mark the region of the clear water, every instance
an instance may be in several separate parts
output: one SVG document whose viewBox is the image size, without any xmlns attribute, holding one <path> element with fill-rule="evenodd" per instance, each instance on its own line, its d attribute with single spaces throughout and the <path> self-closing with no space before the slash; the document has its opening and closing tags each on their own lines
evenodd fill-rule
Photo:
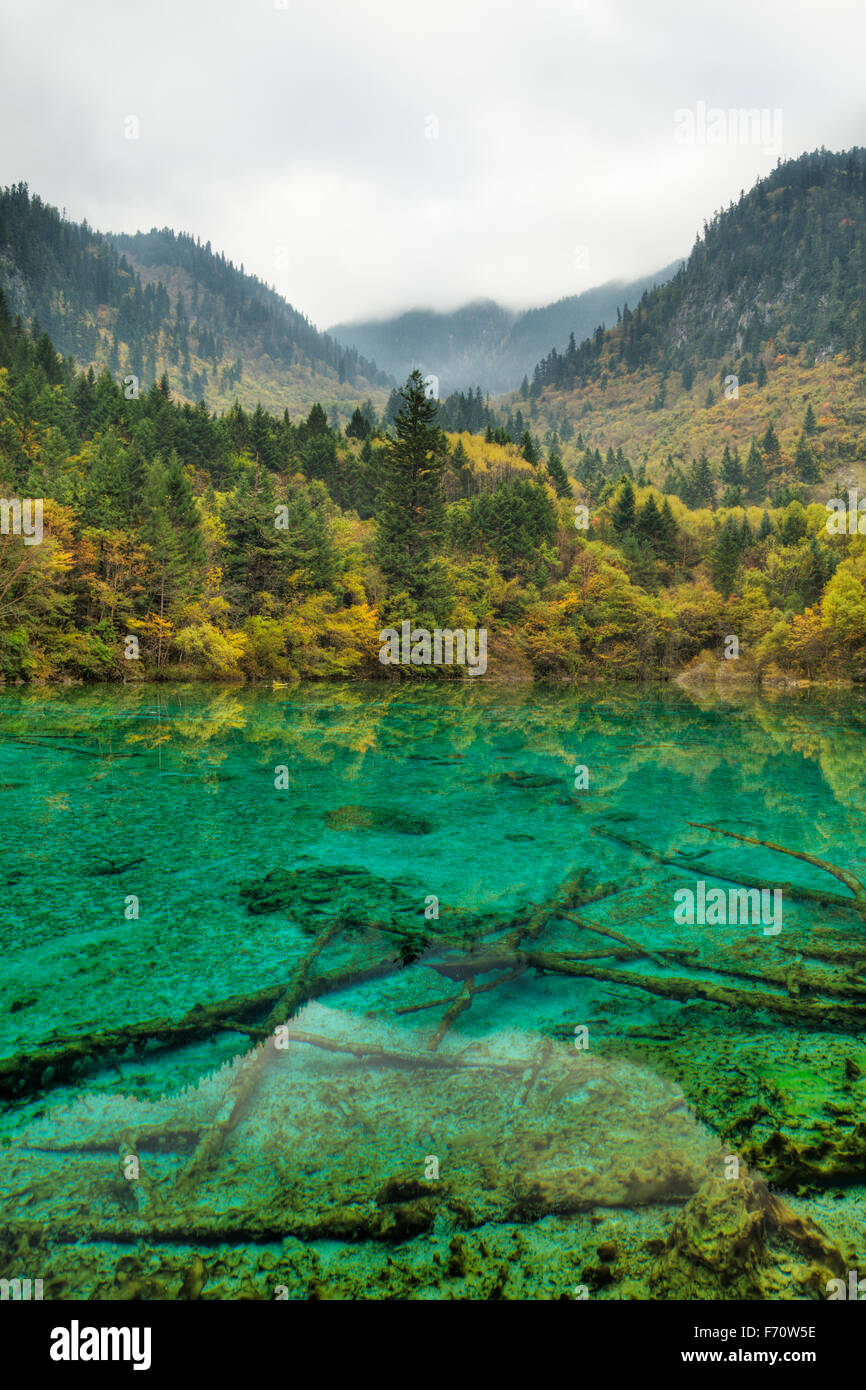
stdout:
<svg viewBox="0 0 866 1390">
<path fill-rule="evenodd" d="M 7 1100 L 0 1115 L 1 1276 L 43 1277 L 49 1297 L 574 1297 L 686 1297 L 659 1251 L 689 1200 L 733 1158 L 820 1226 L 848 1261 L 866 1246 L 863 1194 L 866 1041 L 857 1014 L 866 998 L 866 917 L 848 908 L 783 895 L 783 930 L 769 935 L 757 923 L 677 924 L 675 891 L 749 880 L 851 894 L 820 867 L 691 826 L 694 821 L 810 853 L 866 879 L 863 697 L 854 694 L 712 697 L 619 688 L 504 688 L 481 682 L 468 686 L 333 686 L 264 690 L 194 686 L 4 691 L 0 697 L 0 943 L 0 1059 L 32 1053 L 51 1040 L 182 1016 L 196 1006 L 284 985 L 320 932 L 337 922 L 312 971 L 379 972 L 309 1000 L 289 1025 L 315 1038 L 251 1061 L 252 1038 L 226 1026 L 182 1045 L 111 1056 L 79 1074 Z M 475 937 L 489 943 L 554 899 L 568 881 L 580 923 L 552 914 L 533 949 L 582 956 L 574 976 L 529 968 L 480 993 L 432 1046 L 462 979 L 456 970 Z M 825 1265 L 805 1276 L 768 1248 L 754 1297 L 815 1297 Z M 194 1150 L 231 1109 L 240 1066 L 257 1068 L 242 1110 L 211 1159 L 188 1176 Z M 763 991 L 813 1006 L 802 1018 L 753 1007 L 748 996 Z M 740 991 L 741 1005 L 682 997 L 683 981 Z M 720 1286 L 690 1296 L 733 1296 L 738 1273 L 720 1270 Z M 487 963 L 474 982 L 492 985 L 509 967 Z M 675 982 L 672 996 L 639 985 Z"/>
</svg>

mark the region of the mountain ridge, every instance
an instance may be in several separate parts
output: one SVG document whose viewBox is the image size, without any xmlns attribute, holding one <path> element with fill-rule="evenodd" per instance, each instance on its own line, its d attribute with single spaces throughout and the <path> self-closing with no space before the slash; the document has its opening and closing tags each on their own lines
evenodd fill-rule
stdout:
<svg viewBox="0 0 866 1390">
<path fill-rule="evenodd" d="M 688 260 L 674 278 L 646 294 L 622 316 L 622 322 L 561 353 L 553 352 L 539 362 L 527 387 L 499 403 L 500 410 L 517 407 L 528 415 L 532 431 L 557 430 L 565 465 L 580 482 L 585 469 L 571 432 L 604 451 L 621 451 L 665 487 L 704 453 L 719 460 L 726 446 L 744 451 L 772 425 L 781 445 L 768 474 L 775 485 L 802 482 L 803 463 L 821 478 L 839 472 L 860 483 L 866 462 L 866 414 L 862 405 L 866 358 L 866 148 L 833 153 L 821 148 L 784 162 L 707 222 Z M 802 421 L 809 404 L 817 417 L 818 432 L 804 439 Z"/>
<path fill-rule="evenodd" d="M 544 305 L 516 311 L 490 298 L 477 298 L 449 311 L 415 307 L 396 315 L 333 324 L 326 331 L 365 354 L 375 354 L 375 361 L 400 380 L 415 366 L 438 377 L 441 394 L 463 390 L 480 385 L 493 395 L 515 390 L 523 376 L 532 372 L 542 354 L 557 346 L 565 347 L 572 332 L 578 340 L 615 316 L 618 307 L 638 298 L 649 286 L 669 280 L 684 261 L 679 257 L 659 270 L 635 280 L 612 280 L 576 295 L 568 295 Z"/>
<path fill-rule="evenodd" d="M 11 311 L 47 330 L 59 351 L 86 366 L 135 375 L 147 387 L 165 372 L 174 393 L 190 402 L 206 396 L 211 407 L 229 408 L 236 398 L 248 408 L 260 401 L 270 409 L 305 409 L 317 401 L 342 406 L 345 415 L 362 397 L 380 394 L 392 383 L 374 364 L 325 335 L 274 290 L 192 236 L 165 228 L 128 235 L 102 233 L 66 218 L 22 184 L 0 190 L 0 282 Z"/>
</svg>

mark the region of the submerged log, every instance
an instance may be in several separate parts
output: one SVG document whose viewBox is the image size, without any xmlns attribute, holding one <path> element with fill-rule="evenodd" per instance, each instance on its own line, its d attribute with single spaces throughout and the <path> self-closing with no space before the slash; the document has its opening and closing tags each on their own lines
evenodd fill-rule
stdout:
<svg viewBox="0 0 866 1390">
<path fill-rule="evenodd" d="M 767 889 L 779 889 L 787 899 L 866 913 L 866 900 L 844 896 L 830 889 L 820 890 L 785 881 L 768 882 L 738 872 L 734 874 L 706 862 L 701 858 L 687 858 L 658 851 L 640 841 L 604 827 L 594 826 L 591 833 L 611 839 L 658 863 L 683 870 L 690 874 L 702 874 L 709 878 L 750 888 Z M 806 856 L 763 841 L 754 842 L 800 858 Z M 722 831 L 716 827 L 700 827 L 716 829 L 718 833 L 733 835 L 733 832 Z M 819 867 L 827 867 L 826 861 L 817 861 Z"/>
<path fill-rule="evenodd" d="M 267 1056 L 275 1050 L 274 1034 L 309 997 L 311 967 L 339 929 L 339 922 L 332 922 L 319 934 L 310 950 L 297 966 L 284 990 L 272 1007 L 261 1029 L 267 1040 L 260 1043 L 243 1061 L 231 1083 L 229 1094 L 233 1099 L 232 1109 L 226 1119 L 217 1122 L 200 1141 L 190 1162 L 176 1184 L 178 1191 L 183 1192 L 196 1183 L 217 1159 L 229 1135 L 243 1116 L 261 1079 Z"/>
<path fill-rule="evenodd" d="M 729 837 L 748 844 L 761 847 L 799 859 L 823 870 L 845 884 L 854 896 L 853 901 L 836 894 L 833 900 L 845 903 L 866 915 L 866 886 L 853 873 L 830 862 L 806 852 L 794 850 L 770 841 L 744 835 L 705 823 L 688 822 L 691 826 Z"/>
<path fill-rule="evenodd" d="M 765 1010 L 798 1024 L 806 1023 L 819 1030 L 840 1029 L 851 1032 L 866 1031 L 866 1011 L 860 1006 L 835 1003 L 756 990 L 742 990 L 705 980 L 696 980 L 680 977 L 660 978 L 619 969 L 605 969 L 571 961 L 555 953 L 529 952 L 524 957 L 527 963 L 545 972 L 585 977 L 638 989 L 662 997 L 684 1001 L 699 999 L 729 1007 L 761 1011 Z"/>
<path fill-rule="evenodd" d="M 19 1099 L 64 1084 L 130 1052 L 136 1056 L 150 1050 L 169 1049 L 200 1041 L 218 1032 L 235 1031 L 261 1036 L 261 1029 L 248 1029 L 267 1009 L 273 1009 L 291 987 L 291 981 L 203 1005 L 197 1004 L 178 1020 L 162 1018 L 133 1023 L 123 1027 L 49 1039 L 36 1049 L 0 1059 L 0 1099 Z M 388 956 L 367 967 L 352 966 L 307 977 L 306 997 L 311 1000 L 404 970 L 404 960 Z M 534 939 L 543 929 L 551 915 L 552 905 L 538 909 L 528 921 L 510 927 L 501 941 L 508 955 L 505 968 L 514 966 L 513 947 L 525 938 Z M 571 906 L 579 896 L 587 873 L 582 871 L 567 878 L 553 900 Z M 458 949 L 465 944 L 451 934 L 439 936 L 428 954 L 443 948 Z M 589 896 L 593 901 L 609 890 L 596 888 Z M 475 966 L 463 973 L 472 974 Z"/>
<path fill-rule="evenodd" d="M 64 1084 L 86 1072 L 96 1070 L 130 1050 L 137 1056 L 148 1050 L 168 1049 L 199 1041 L 225 1029 L 226 1024 L 257 1018 L 285 995 L 286 983 L 282 983 L 256 991 L 232 996 L 205 1006 L 196 1005 L 178 1020 L 161 1018 L 134 1023 L 118 1028 L 49 1040 L 35 1050 L 0 1060 L 0 1099 L 16 1099 Z M 308 983 L 308 997 L 313 998 L 396 973 L 403 968 L 401 962 L 390 957 L 365 968 L 354 966 L 312 977 Z"/>
</svg>

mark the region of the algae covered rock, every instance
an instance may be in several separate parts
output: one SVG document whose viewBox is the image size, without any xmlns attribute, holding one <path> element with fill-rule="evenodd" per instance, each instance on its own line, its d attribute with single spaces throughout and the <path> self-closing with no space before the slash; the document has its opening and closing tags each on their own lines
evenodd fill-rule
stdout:
<svg viewBox="0 0 866 1390">
<path fill-rule="evenodd" d="M 683 1209 L 652 1272 L 651 1285 L 656 1298 L 746 1300 L 827 1298 L 827 1280 L 845 1273 L 846 1263 L 841 1251 L 812 1220 L 798 1216 L 783 1200 L 771 1193 L 764 1183 L 742 1174 L 736 1181 L 715 1175 L 707 1180 Z"/>
<path fill-rule="evenodd" d="M 389 920 L 394 917 L 404 922 L 415 917 L 423 919 L 424 894 L 420 887 L 414 891 L 408 882 L 391 882 L 352 865 L 322 865 L 308 864 L 291 868 L 275 868 L 262 877 L 240 888 L 239 896 L 249 914 L 255 916 L 276 913 L 297 921 L 311 930 L 316 930 L 326 921 L 338 917 L 344 927 L 365 926 L 372 920 Z"/>
<path fill-rule="evenodd" d="M 866 1160 L 866 1122 L 859 1120 L 850 1129 L 816 1119 L 813 1134 L 803 1141 L 776 1129 L 763 1143 L 751 1143 L 744 1151 L 751 1161 L 775 1181 L 789 1185 L 794 1184 L 824 1186 L 837 1182 L 858 1178 L 862 1174 Z M 843 1110 L 841 1118 L 848 1118 Z"/>
</svg>

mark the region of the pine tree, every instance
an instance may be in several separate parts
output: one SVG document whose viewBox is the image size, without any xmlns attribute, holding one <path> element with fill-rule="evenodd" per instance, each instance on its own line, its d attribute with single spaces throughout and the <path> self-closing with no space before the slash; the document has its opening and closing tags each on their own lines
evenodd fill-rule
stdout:
<svg viewBox="0 0 866 1390">
<path fill-rule="evenodd" d="M 457 444 L 451 456 L 451 467 L 456 474 L 460 484 L 460 491 L 462 496 L 468 496 L 471 487 L 472 471 L 471 462 L 462 440 L 458 439 Z"/>
<path fill-rule="evenodd" d="M 558 497 L 573 497 L 573 491 L 559 454 L 555 450 L 551 450 L 547 463 L 547 470 Z"/>
<path fill-rule="evenodd" d="M 259 401 L 250 419 L 250 440 L 252 453 L 257 462 L 261 462 L 268 468 L 273 468 L 275 463 L 270 430 L 271 423 L 270 418 L 264 411 Z"/>
<path fill-rule="evenodd" d="M 724 486 L 739 487 L 743 485 L 744 481 L 743 471 L 740 462 L 738 449 L 732 455 L 729 447 L 726 443 L 722 458 L 720 470 L 721 481 Z"/>
<path fill-rule="evenodd" d="M 393 425 L 395 419 L 401 408 L 402 403 L 400 391 L 395 387 L 391 392 L 383 414 L 383 426 L 386 430 Z"/>
<path fill-rule="evenodd" d="M 154 459 L 146 477 L 141 536 L 148 549 L 153 586 L 151 596 L 161 619 L 178 601 L 195 593 L 201 586 L 205 555 L 198 513 L 191 488 L 177 453 L 172 451 L 168 464 L 164 465 L 159 454 Z M 161 634 L 157 652 L 157 669 L 161 668 L 167 654 Z"/>
<path fill-rule="evenodd" d="M 808 521 L 805 509 L 799 501 L 791 500 L 786 507 L 779 526 L 779 535 L 783 545 L 795 546 L 807 535 Z"/>
<path fill-rule="evenodd" d="M 649 546 L 657 558 L 672 561 L 675 554 L 675 527 L 669 504 L 666 500 L 666 510 L 659 508 L 654 496 L 651 492 L 644 505 L 637 513 L 634 530 L 637 537 Z"/>
<path fill-rule="evenodd" d="M 382 464 L 377 510 L 376 557 L 392 592 L 404 591 L 422 607 L 435 597 L 434 552 L 442 539 L 444 527 L 442 480 L 448 457 L 446 439 L 437 424 L 438 401 L 427 396 L 420 370 L 414 369 L 401 392 L 402 405 L 394 420 L 394 438 L 387 438 Z"/>
<path fill-rule="evenodd" d="M 328 422 L 326 414 L 321 404 L 315 402 L 305 423 L 305 429 L 307 433 L 312 436 L 325 434 L 329 432 Z"/>
<path fill-rule="evenodd" d="M 766 466 L 772 469 L 778 466 L 781 461 L 781 452 L 779 440 L 772 423 L 770 421 L 761 442 L 761 449 Z"/>
<path fill-rule="evenodd" d="M 621 538 L 621 550 L 626 560 L 631 578 L 640 588 L 653 592 L 658 588 L 657 568 L 655 552 L 648 542 L 639 538 L 633 531 Z"/>
<path fill-rule="evenodd" d="M 126 509 L 129 491 L 128 478 L 128 458 L 112 426 L 96 442 L 86 445 L 81 457 L 87 461 L 88 469 L 82 504 L 82 520 L 89 526 L 123 529 L 129 522 L 129 515 Z"/>
<path fill-rule="evenodd" d="M 800 437 L 797 444 L 793 465 L 795 475 L 798 480 L 808 484 L 814 484 L 820 480 L 820 472 L 812 449 L 803 433 Z"/>
<path fill-rule="evenodd" d="M 729 516 L 717 535 L 712 554 L 712 568 L 714 583 L 721 594 L 727 599 L 733 588 L 740 560 L 741 540 L 739 530 L 733 517 Z"/>
<path fill-rule="evenodd" d="M 700 458 L 692 461 L 687 480 L 687 486 L 691 505 L 698 507 L 714 505 L 715 499 L 715 481 L 706 453 L 702 451 Z"/>
<path fill-rule="evenodd" d="M 725 488 L 721 498 L 721 504 L 722 508 L 729 509 L 742 506 L 743 502 L 743 488 L 740 486 L 729 486 Z"/>
<path fill-rule="evenodd" d="M 526 428 L 521 436 L 519 446 L 520 451 L 525 460 L 534 466 L 539 463 L 539 454 L 531 435 L 530 431 Z"/>
<path fill-rule="evenodd" d="M 757 501 L 764 498 L 766 491 L 766 478 L 762 456 L 757 444 L 753 437 L 745 467 L 745 482 L 748 496 L 753 500 Z"/>
<path fill-rule="evenodd" d="M 820 598 L 827 582 L 834 570 L 834 553 L 823 548 L 817 538 L 813 535 L 810 540 L 804 571 L 804 579 L 802 587 L 802 598 L 807 605 L 815 604 Z"/>
<path fill-rule="evenodd" d="M 633 472 L 631 464 L 624 454 L 621 445 L 617 450 L 615 458 L 615 468 L 617 476 L 633 477 Z"/>
<path fill-rule="evenodd" d="M 659 548 L 659 556 L 671 564 L 676 562 L 678 550 L 678 528 L 671 507 L 669 499 L 665 497 L 661 510 L 662 533 Z"/>
<path fill-rule="evenodd" d="M 622 538 L 633 530 L 635 524 L 636 510 L 636 502 L 633 484 L 630 479 L 624 478 L 616 495 L 611 512 L 611 519 L 614 532 L 618 538 Z"/>
<path fill-rule="evenodd" d="M 809 402 L 805 411 L 803 430 L 805 435 L 810 436 L 817 432 L 817 423 L 814 411 L 811 402 Z"/>
<path fill-rule="evenodd" d="M 368 438 L 372 431 L 371 424 L 359 407 L 355 407 L 349 422 L 346 427 L 345 432 L 347 438 L 355 438 L 363 441 Z"/>
</svg>

